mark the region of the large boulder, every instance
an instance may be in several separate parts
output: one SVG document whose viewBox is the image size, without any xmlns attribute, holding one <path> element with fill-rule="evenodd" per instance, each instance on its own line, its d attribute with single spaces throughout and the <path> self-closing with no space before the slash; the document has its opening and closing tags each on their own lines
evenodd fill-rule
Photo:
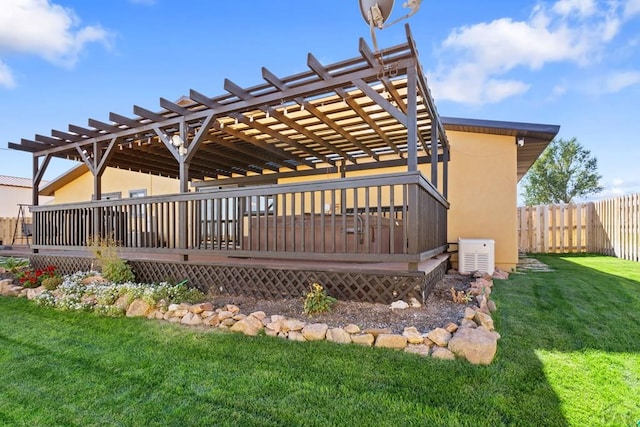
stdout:
<svg viewBox="0 0 640 427">
<path fill-rule="evenodd" d="M 148 315 L 153 309 L 153 307 L 145 301 L 141 299 L 135 299 L 129 306 L 126 312 L 126 317 L 144 317 Z"/>
<path fill-rule="evenodd" d="M 326 339 L 332 342 L 346 344 L 351 343 L 351 335 L 341 328 L 329 328 L 326 333 Z"/>
<path fill-rule="evenodd" d="M 489 365 L 492 361 L 497 350 L 497 335 L 484 327 L 481 326 L 475 329 L 469 328 L 462 328 L 449 340 L 448 349 L 458 356 L 467 359 L 470 363 L 475 364 Z"/>
<path fill-rule="evenodd" d="M 301 332 L 306 341 L 313 341 L 324 340 L 326 336 L 326 333 L 328 329 L 328 325 L 323 323 L 314 323 L 305 325 Z"/>
</svg>

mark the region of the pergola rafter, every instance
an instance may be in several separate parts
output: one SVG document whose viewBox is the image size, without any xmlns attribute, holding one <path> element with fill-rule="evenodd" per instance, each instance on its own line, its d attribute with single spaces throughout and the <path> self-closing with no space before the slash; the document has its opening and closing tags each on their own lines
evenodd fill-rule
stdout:
<svg viewBox="0 0 640 427">
<path fill-rule="evenodd" d="M 9 143 L 10 148 L 34 153 L 34 176 L 41 176 L 52 157 L 67 158 L 85 162 L 98 180 L 106 165 L 181 178 L 181 191 L 186 191 L 188 180 L 237 178 L 268 174 L 270 181 L 279 174 L 301 173 L 306 175 L 333 169 L 348 170 L 349 165 L 361 168 L 375 168 L 404 161 L 410 171 L 426 157 L 432 164 L 432 179 L 436 181 L 438 161 L 448 157 L 448 142 L 420 65 L 414 41 L 407 25 L 407 43 L 374 52 L 360 39 L 358 57 L 326 65 L 309 53 L 307 60 L 307 71 L 282 78 L 262 67 L 263 84 L 244 88 L 225 78 L 223 95 L 211 97 L 191 89 L 189 95 L 175 102 L 160 97 L 160 112 L 133 105 L 134 118 L 111 112 L 107 122 L 89 118 L 86 127 L 69 124 L 68 131 L 52 130 L 50 136 L 36 135 L 34 140 L 22 139 L 20 143 Z M 182 140 L 180 147 L 175 146 L 171 136 L 178 134 Z"/>
</svg>

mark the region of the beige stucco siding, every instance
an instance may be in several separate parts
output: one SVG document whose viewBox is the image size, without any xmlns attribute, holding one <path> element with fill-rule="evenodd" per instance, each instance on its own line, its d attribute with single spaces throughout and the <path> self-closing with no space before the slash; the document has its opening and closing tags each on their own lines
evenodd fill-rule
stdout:
<svg viewBox="0 0 640 427">
<path fill-rule="evenodd" d="M 516 224 L 517 190 L 516 186 L 517 148 L 513 137 L 449 131 L 447 135 L 451 146 L 451 161 L 449 167 L 449 192 L 448 199 L 451 205 L 448 218 L 448 241 L 455 242 L 460 238 L 486 238 L 495 240 L 495 265 L 502 269 L 510 270 L 515 267 L 518 258 Z"/>
<path fill-rule="evenodd" d="M 179 181 L 174 179 L 113 168 L 107 168 L 104 173 L 102 179 L 102 194 L 120 192 L 123 198 L 129 198 L 129 191 L 136 190 L 146 190 L 148 196 L 168 194 L 174 194 L 179 192 Z M 90 172 L 86 172 L 85 174 L 59 189 L 55 193 L 55 203 L 58 204 L 89 201 L 92 197 L 93 193 L 93 177 Z"/>
</svg>

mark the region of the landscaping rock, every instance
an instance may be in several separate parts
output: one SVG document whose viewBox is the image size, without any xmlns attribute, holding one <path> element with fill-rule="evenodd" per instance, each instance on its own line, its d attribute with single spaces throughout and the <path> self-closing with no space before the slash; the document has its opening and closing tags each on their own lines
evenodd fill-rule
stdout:
<svg viewBox="0 0 640 427">
<path fill-rule="evenodd" d="M 480 311 L 478 311 L 474 317 L 474 321 L 476 322 L 478 326 L 482 326 L 491 331 L 494 330 L 494 324 L 492 319 L 491 316 Z"/>
<path fill-rule="evenodd" d="M 493 300 L 489 300 L 487 303 L 487 306 L 490 312 L 495 312 L 497 309 L 495 302 Z"/>
<path fill-rule="evenodd" d="M 425 357 L 429 356 L 431 351 L 431 347 L 423 344 L 418 345 L 414 344 L 408 344 L 406 348 L 404 350 L 405 352 L 419 355 Z"/>
<path fill-rule="evenodd" d="M 375 337 L 374 338 L 381 334 L 390 334 L 392 333 L 391 329 L 387 328 L 369 328 L 364 330 L 364 333 L 371 334 Z"/>
<path fill-rule="evenodd" d="M 449 350 L 461 357 L 463 357 L 473 364 L 478 364 L 487 365 L 491 363 L 495 355 L 497 348 L 497 341 L 496 334 L 481 326 L 475 329 L 467 328 L 461 328 L 453 337 L 450 341 L 448 346 Z"/>
<path fill-rule="evenodd" d="M 464 318 L 460 323 L 460 328 L 466 327 L 469 328 L 475 328 L 477 327 L 477 323 L 476 325 L 475 321 L 468 319 Z"/>
<path fill-rule="evenodd" d="M 446 325 L 444 329 L 450 333 L 452 334 L 457 331 L 458 327 L 459 326 L 455 323 L 451 322 L 450 323 Z"/>
<path fill-rule="evenodd" d="M 203 322 L 202 318 L 197 314 L 191 312 L 187 312 L 182 318 L 180 322 L 182 324 L 190 326 L 197 326 L 202 324 Z"/>
<path fill-rule="evenodd" d="M 126 295 L 122 295 L 117 298 L 113 305 L 117 307 L 126 312 L 129 306 L 129 297 Z"/>
<path fill-rule="evenodd" d="M 332 328 L 327 330 L 326 337 L 327 341 L 338 343 L 345 344 L 351 343 L 351 335 L 341 328 Z"/>
<path fill-rule="evenodd" d="M 7 293 L 10 286 L 12 286 L 13 282 L 13 280 L 9 279 L 2 279 L 4 280 L 0 280 L 0 295 L 7 296 L 8 296 Z"/>
<path fill-rule="evenodd" d="M 424 342 L 424 338 L 417 329 L 418 328 L 412 327 L 405 327 L 402 335 L 406 338 L 408 343 L 413 344 L 421 344 Z"/>
<path fill-rule="evenodd" d="M 372 346 L 375 340 L 375 336 L 369 333 L 364 333 L 362 334 L 355 334 L 351 335 L 351 341 L 355 344 L 367 346 Z"/>
<path fill-rule="evenodd" d="M 34 299 L 40 295 L 46 290 L 43 286 L 38 286 L 40 287 L 27 289 L 27 299 L 31 300 Z"/>
<path fill-rule="evenodd" d="M 289 331 L 288 335 L 288 339 L 293 341 L 297 341 L 302 342 L 306 341 L 305 337 L 303 335 L 300 331 Z"/>
<path fill-rule="evenodd" d="M 236 322 L 233 318 L 226 318 L 219 323 L 221 324 L 217 327 L 229 327 L 233 326 Z"/>
<path fill-rule="evenodd" d="M 407 345 L 407 338 L 404 336 L 396 334 L 381 334 L 376 338 L 374 346 L 376 347 L 396 349 L 404 349 Z"/>
<path fill-rule="evenodd" d="M 282 321 L 280 319 L 280 321 L 268 323 L 266 326 L 266 328 L 275 332 L 276 334 L 280 332 L 281 330 L 282 325 Z"/>
<path fill-rule="evenodd" d="M 261 321 L 263 321 L 266 317 L 266 315 L 264 311 L 257 311 L 249 314 L 249 316 L 256 318 Z"/>
<path fill-rule="evenodd" d="M 240 312 L 240 308 L 235 305 L 231 304 L 228 304 L 225 306 L 225 310 L 230 312 L 234 314 L 236 314 Z"/>
<path fill-rule="evenodd" d="M 324 340 L 326 336 L 326 333 L 328 329 L 328 325 L 323 323 L 315 323 L 313 324 L 309 324 L 305 325 L 301 332 L 305 339 L 305 340 L 310 341 Z"/>
<path fill-rule="evenodd" d="M 509 277 L 509 273 L 497 268 L 496 268 L 492 276 L 493 279 L 503 280 L 507 280 Z"/>
<path fill-rule="evenodd" d="M 414 297 L 412 297 L 409 301 L 409 303 L 410 307 L 414 308 L 418 308 L 422 307 L 422 305 L 418 299 Z"/>
<path fill-rule="evenodd" d="M 455 354 L 448 349 L 444 347 L 441 347 L 437 346 L 432 349 L 431 354 L 433 358 L 443 360 L 455 360 Z"/>
<path fill-rule="evenodd" d="M 145 301 L 141 299 L 135 299 L 129 306 L 126 312 L 126 317 L 140 317 L 148 315 L 153 308 L 152 306 Z"/>
<path fill-rule="evenodd" d="M 208 317 L 203 319 L 203 323 L 210 326 L 216 327 L 220 324 L 220 320 L 217 314 L 218 313 L 215 313 Z"/>
<path fill-rule="evenodd" d="M 258 319 L 252 316 L 248 316 L 238 321 L 233 325 L 231 326 L 230 330 L 234 332 L 240 332 L 245 335 L 252 336 L 257 336 L 263 328 L 262 322 Z"/>
<path fill-rule="evenodd" d="M 475 312 L 476 310 L 470 307 L 466 307 L 464 313 L 464 317 L 465 319 L 469 319 L 471 320 L 475 316 Z"/>
<path fill-rule="evenodd" d="M 359 334 L 361 331 L 360 327 L 354 324 L 350 324 L 346 326 L 345 325 L 344 329 L 347 333 L 352 334 Z"/>
<path fill-rule="evenodd" d="M 448 342 L 451 338 L 451 333 L 446 330 L 442 328 L 437 328 L 427 333 L 427 338 L 434 342 L 437 346 L 446 347 Z"/>
<path fill-rule="evenodd" d="M 225 310 L 218 312 L 218 318 L 221 322 L 227 319 L 232 318 L 234 314 L 230 311 Z"/>
<path fill-rule="evenodd" d="M 300 331 L 304 328 L 305 324 L 305 323 L 296 319 L 286 319 L 282 324 L 282 328 L 281 326 L 282 331 L 286 332 L 293 331 Z"/>
<path fill-rule="evenodd" d="M 409 307 L 409 305 L 407 302 L 400 300 L 399 301 L 395 301 L 391 303 L 390 308 L 393 310 L 397 310 L 397 309 L 401 310 L 405 309 Z"/>
</svg>

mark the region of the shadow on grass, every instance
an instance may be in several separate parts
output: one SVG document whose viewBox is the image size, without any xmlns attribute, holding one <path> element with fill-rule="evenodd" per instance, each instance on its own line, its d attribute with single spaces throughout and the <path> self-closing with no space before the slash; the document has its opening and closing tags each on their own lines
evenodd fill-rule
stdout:
<svg viewBox="0 0 640 427">
<path fill-rule="evenodd" d="M 562 404 L 558 409 L 573 425 L 634 425 L 640 417 L 640 407 L 636 396 L 640 394 L 640 314 L 640 265 L 607 257 L 588 255 L 541 255 L 535 257 L 550 266 L 555 272 L 514 274 L 509 281 L 497 282 L 493 296 L 499 307 L 496 325 L 503 337 L 499 344 L 499 351 L 509 362 L 518 359 L 541 367 L 549 384 Z"/>
</svg>

